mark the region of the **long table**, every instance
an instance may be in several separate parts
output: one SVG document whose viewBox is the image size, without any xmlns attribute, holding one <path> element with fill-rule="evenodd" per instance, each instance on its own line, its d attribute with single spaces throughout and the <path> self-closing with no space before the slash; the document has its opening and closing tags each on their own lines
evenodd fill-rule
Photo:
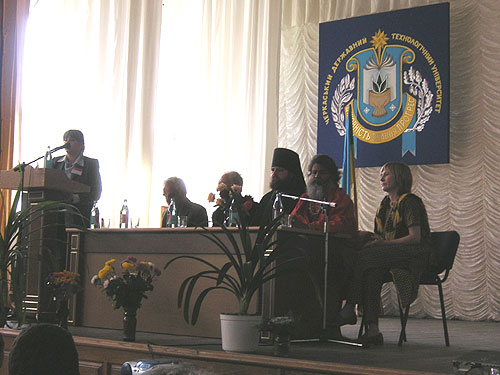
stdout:
<svg viewBox="0 0 500 375">
<path fill-rule="evenodd" d="M 68 228 L 68 269 L 80 273 L 83 284 L 83 291 L 70 304 L 70 321 L 77 326 L 122 329 L 123 311 L 113 309 L 111 302 L 100 289 L 90 283 L 91 278 L 102 268 L 107 260 L 114 258 L 118 264 L 128 256 L 134 256 L 139 260 L 152 261 L 160 270 L 171 259 L 180 255 L 192 255 L 200 257 L 221 266 L 227 261 L 226 256 L 210 241 L 201 235 L 203 228 L 155 228 L 109 229 L 102 228 L 83 231 Z M 177 308 L 177 295 L 180 284 L 186 277 L 205 267 L 191 260 L 180 260 L 164 272 L 154 283 L 154 290 L 148 293 L 148 299 L 144 300 L 137 314 L 137 331 L 209 337 L 220 337 L 220 327 L 219 314 L 223 312 L 236 312 L 238 308 L 236 300 L 229 292 L 217 290 L 210 292 L 203 304 L 198 322 L 193 326 L 184 321 L 182 310 Z M 283 315 L 292 310 L 317 327 L 321 320 L 321 306 L 317 300 L 311 282 L 305 273 L 297 272 L 286 276 L 268 284 L 252 302 L 250 312 L 261 311 L 265 317 Z M 288 242 L 290 254 L 294 254 L 293 249 L 299 246 L 304 248 L 313 255 L 318 283 L 322 283 L 322 268 L 317 266 L 322 263 L 324 251 L 322 233 L 284 228 L 277 231 L 277 236 L 282 239 L 300 234 L 302 238 L 298 241 L 294 238 Z M 209 228 L 207 229 L 229 245 L 226 235 L 221 228 Z M 259 228 L 250 228 L 251 235 L 255 236 Z"/>
</svg>

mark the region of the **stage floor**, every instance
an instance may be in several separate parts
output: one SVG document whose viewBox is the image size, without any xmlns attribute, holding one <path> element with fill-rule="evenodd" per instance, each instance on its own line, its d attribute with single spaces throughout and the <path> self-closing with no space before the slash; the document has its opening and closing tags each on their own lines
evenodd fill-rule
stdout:
<svg viewBox="0 0 500 375">
<path fill-rule="evenodd" d="M 399 335 L 400 325 L 399 318 L 386 318 L 380 318 L 380 327 L 384 335 L 384 346 L 362 348 L 326 343 L 298 343 L 292 345 L 289 360 L 301 360 L 374 367 L 372 368 L 447 374 L 453 374 L 452 361 L 466 354 L 476 350 L 482 350 L 498 352 L 500 361 L 500 322 L 473 322 L 454 320 L 449 320 L 448 325 L 451 347 L 445 347 L 441 320 L 433 319 L 409 319 L 407 327 L 407 334 L 408 342 L 404 343 L 402 348 L 397 346 Z M 222 352 L 221 345 L 219 339 L 138 332 L 135 340 L 139 343 L 170 347 Z M 74 336 L 88 337 L 121 341 L 121 331 L 76 327 L 71 327 L 70 330 Z M 358 326 L 346 326 L 342 330 L 344 337 L 357 338 Z M 273 356 L 272 346 L 260 345 L 256 355 Z"/>
</svg>

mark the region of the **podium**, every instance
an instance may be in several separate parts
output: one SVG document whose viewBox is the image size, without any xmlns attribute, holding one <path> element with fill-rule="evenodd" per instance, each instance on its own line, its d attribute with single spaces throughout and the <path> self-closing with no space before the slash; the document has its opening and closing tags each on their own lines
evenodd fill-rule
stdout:
<svg viewBox="0 0 500 375">
<path fill-rule="evenodd" d="M 45 286 L 47 275 L 53 271 L 51 264 L 54 258 L 58 260 L 61 265 L 66 266 L 66 235 L 64 225 L 64 218 L 62 214 L 52 212 L 50 213 L 44 212 L 38 218 L 32 221 L 26 230 L 27 238 L 27 250 L 25 255 L 26 289 L 26 296 L 25 301 L 27 316 L 30 318 L 41 317 L 55 308 L 50 305 L 50 297 Z M 89 192 L 91 188 L 86 185 L 70 180 L 62 170 L 54 169 L 35 168 L 25 166 L 23 193 L 27 192 L 27 205 L 32 206 L 47 201 L 65 201 L 71 194 Z M 15 190 L 19 189 L 21 173 L 13 170 L 0 171 L 0 188 L 4 189 Z"/>
</svg>

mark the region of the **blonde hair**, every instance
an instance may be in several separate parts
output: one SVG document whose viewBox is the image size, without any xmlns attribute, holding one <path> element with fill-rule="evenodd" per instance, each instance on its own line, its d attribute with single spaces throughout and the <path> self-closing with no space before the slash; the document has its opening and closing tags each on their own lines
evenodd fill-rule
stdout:
<svg viewBox="0 0 500 375">
<path fill-rule="evenodd" d="M 396 184 L 398 188 L 398 194 L 400 195 L 411 192 L 412 184 L 412 176 L 411 172 L 409 168 L 406 164 L 399 162 L 388 162 L 382 166 L 382 169 L 388 169 L 394 177 Z"/>
</svg>

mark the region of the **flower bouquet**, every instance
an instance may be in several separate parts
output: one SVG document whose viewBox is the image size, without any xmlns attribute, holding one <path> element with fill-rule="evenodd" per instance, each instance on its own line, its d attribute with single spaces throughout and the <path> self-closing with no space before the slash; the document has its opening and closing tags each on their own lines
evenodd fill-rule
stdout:
<svg viewBox="0 0 500 375">
<path fill-rule="evenodd" d="M 147 299 L 146 292 L 153 290 L 153 282 L 154 278 L 160 275 L 161 271 L 155 267 L 153 263 L 144 261 L 138 261 L 133 257 L 129 256 L 120 263 L 121 275 L 118 275 L 114 267 L 115 259 L 108 260 L 103 268 L 98 273 L 92 277 L 91 282 L 94 285 L 102 288 L 104 293 L 112 300 L 113 306 L 116 310 L 121 307 L 138 309 L 141 305 L 142 298 Z"/>
<path fill-rule="evenodd" d="M 91 278 L 91 283 L 96 286 L 102 288 L 103 292 L 111 299 L 115 309 L 124 308 L 124 329 L 125 341 L 135 341 L 136 313 L 137 309 L 141 306 L 142 298 L 147 299 L 146 292 L 153 290 L 153 280 L 162 273 L 152 262 L 140 261 L 133 257 L 129 256 L 120 263 L 121 275 L 118 274 L 114 266 L 115 259 L 108 260 L 103 268 L 95 275 Z"/>
<path fill-rule="evenodd" d="M 57 314 L 60 326 L 67 329 L 67 319 L 69 311 L 68 306 L 68 299 L 83 289 L 80 284 L 80 275 L 77 273 L 65 270 L 60 272 L 53 272 L 48 275 L 46 285 L 51 292 L 53 301 L 57 303 Z"/>
</svg>

